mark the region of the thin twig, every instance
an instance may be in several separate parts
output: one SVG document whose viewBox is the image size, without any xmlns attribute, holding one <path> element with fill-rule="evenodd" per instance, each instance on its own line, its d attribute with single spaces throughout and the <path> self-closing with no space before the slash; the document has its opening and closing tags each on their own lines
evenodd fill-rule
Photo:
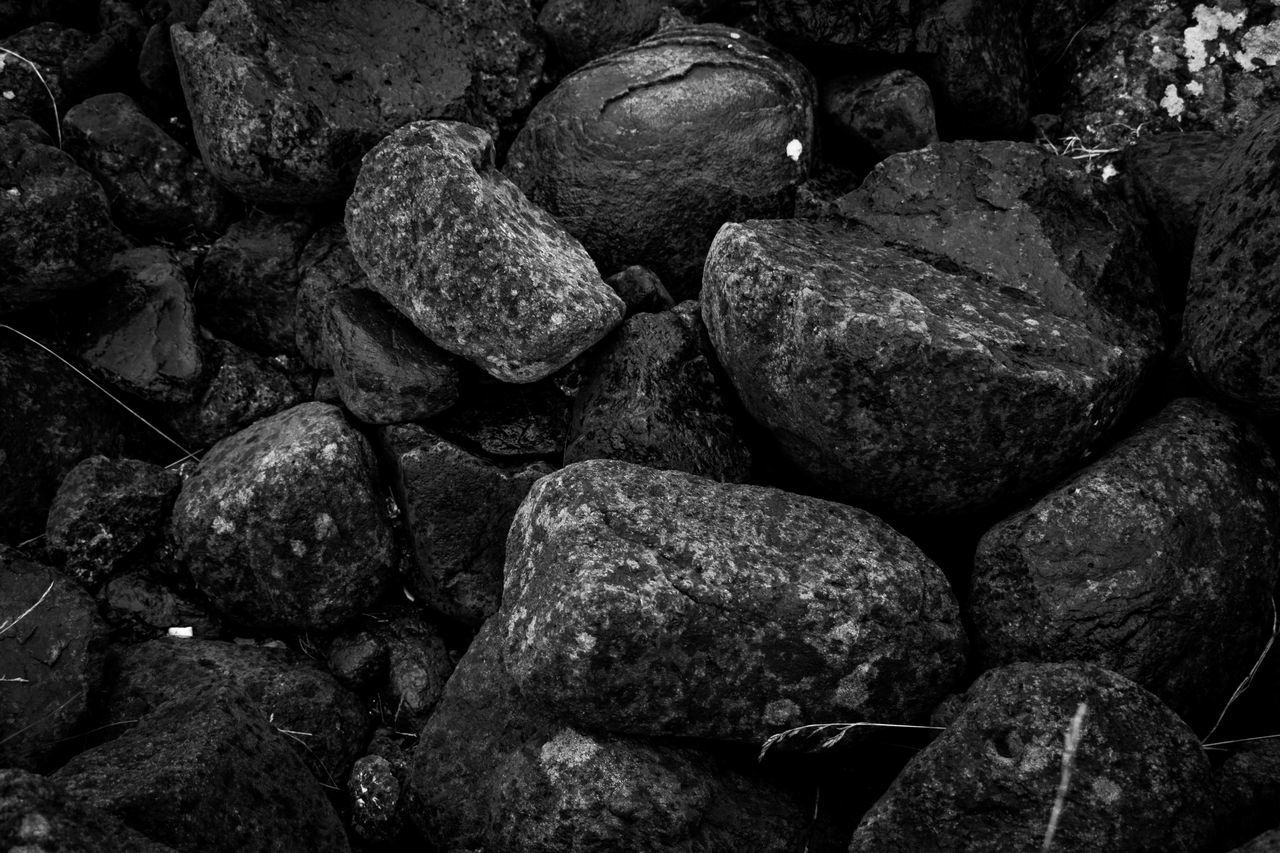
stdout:
<svg viewBox="0 0 1280 853">
<path fill-rule="evenodd" d="M 943 727 L 923 725 L 864 722 L 853 722 L 851 723 L 824 723 L 803 725 L 774 734 L 764 742 L 758 756 L 758 761 L 763 761 L 770 749 L 781 742 L 797 738 L 801 732 L 829 729 L 838 731 L 838 733 L 830 737 L 820 745 L 819 749 L 829 748 L 839 742 L 848 732 L 858 728 L 874 728 L 942 731 Z"/>
<path fill-rule="evenodd" d="M 45 600 L 52 590 L 54 586 L 54 581 L 51 581 L 49 585 L 36 602 L 15 618 L 11 620 L 7 619 L 0 623 L 0 635 L 12 629 L 39 606 Z"/>
<path fill-rule="evenodd" d="M 1224 706 L 1215 723 L 1202 740 L 1202 745 L 1207 746 L 1209 741 L 1221 725 L 1233 704 L 1248 690 L 1275 642 L 1280 628 L 1280 615 L 1277 611 L 1277 605 L 1274 595 L 1271 599 L 1272 609 L 1272 625 L 1271 634 L 1248 674 L 1239 684 Z"/>
<path fill-rule="evenodd" d="M 20 54 L 8 48 L 0 47 L 0 54 L 11 56 L 25 63 L 30 67 L 45 89 L 50 99 L 54 116 L 54 122 L 59 149 L 63 149 L 63 143 L 56 99 L 50 87 L 36 64 Z M 0 70 L 4 63 L 0 60 Z"/>
<path fill-rule="evenodd" d="M 1042 845 L 1042 853 L 1050 851 L 1065 805 L 1066 797 L 1068 793 L 1077 750 L 1082 736 L 1083 723 L 1087 710 L 1087 703 L 1081 702 L 1078 706 L 1066 734 L 1062 756 L 1062 768 L 1060 780 Z"/>
<path fill-rule="evenodd" d="M 1201 744 L 1203 749 L 1220 749 L 1226 746 L 1245 743 L 1267 740 L 1280 739 L 1280 733 L 1275 734 L 1233 739 L 1205 743 Z"/>
</svg>

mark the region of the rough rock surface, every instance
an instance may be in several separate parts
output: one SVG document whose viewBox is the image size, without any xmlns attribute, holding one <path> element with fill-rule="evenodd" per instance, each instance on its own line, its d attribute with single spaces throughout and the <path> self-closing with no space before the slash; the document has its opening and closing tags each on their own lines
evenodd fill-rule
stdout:
<svg viewBox="0 0 1280 853">
<path fill-rule="evenodd" d="M 193 578 L 220 610 L 244 622 L 265 627 L 327 630 L 336 627 L 376 600 L 388 578 L 393 547 L 381 495 L 375 490 L 376 466 L 369 443 L 345 422 L 339 409 L 323 403 L 306 403 L 258 422 L 212 447 L 184 485 L 173 511 L 172 533 Z"/>
<path fill-rule="evenodd" d="M 564 453 L 565 464 L 595 458 L 617 459 L 656 468 L 678 470 L 723 481 L 743 482 L 749 478 L 752 458 L 742 430 L 737 426 L 727 396 L 714 369 L 715 360 L 695 302 L 684 302 L 671 311 L 633 316 L 594 358 L 589 380 L 576 397 L 569 442 Z"/>
<path fill-rule="evenodd" d="M 340 222 L 320 227 L 311 237 L 298 260 L 298 284 L 295 296 L 295 315 L 293 323 L 296 349 L 309 366 L 323 370 L 331 369 L 321 338 L 330 300 L 339 291 L 368 288 L 367 276 L 351 253 L 344 226 Z"/>
<path fill-rule="evenodd" d="M 359 838 L 370 841 L 389 841 L 399 833 L 403 821 L 402 808 L 402 787 L 390 762 L 384 757 L 377 755 L 368 755 L 357 760 L 347 781 L 347 791 L 352 805 L 351 818 L 352 829 Z"/>
<path fill-rule="evenodd" d="M 394 708 L 392 723 L 403 730 L 417 731 L 438 702 L 455 664 L 438 629 L 419 614 L 392 619 L 382 632 L 387 646 L 387 691 L 390 707 Z"/>
<path fill-rule="evenodd" d="M 1263 833 L 1244 844 L 1233 849 L 1230 853 L 1280 853 L 1280 827 Z"/>
<path fill-rule="evenodd" d="M 824 116 L 843 139 L 865 149 L 875 162 L 892 154 L 923 148 L 939 140 L 932 95 L 926 81 L 907 70 L 897 69 L 885 73 L 866 76 L 841 76 L 825 82 L 821 90 L 820 104 Z"/>
<path fill-rule="evenodd" d="M 755 37 L 720 25 L 668 28 L 636 46 L 599 59 L 571 74 L 536 105 L 512 146 L 503 169 L 531 200 L 554 214 L 610 275 L 631 264 L 641 264 L 656 272 L 677 299 L 696 296 L 706 249 L 721 223 L 735 219 L 790 215 L 795 188 L 808 174 L 814 140 L 813 81 L 799 63 Z"/>
<path fill-rule="evenodd" d="M 0 46 L 18 54 L 35 65 L 36 69 L 6 53 L 0 65 L 0 86 L 14 96 L 6 99 L 7 105 L 33 118 L 51 134 L 56 135 L 57 116 L 66 106 L 76 104 L 90 95 L 119 88 L 126 55 L 120 40 L 110 31 L 94 34 L 46 20 L 40 20 L 25 29 L 4 38 Z"/>
<path fill-rule="evenodd" d="M 544 459 L 558 466 L 567 438 L 571 398 L 551 379 L 528 385 L 510 385 L 483 377 L 482 381 L 465 383 L 460 403 L 432 423 L 442 434 L 499 460 L 527 462 L 532 459 Z"/>
<path fill-rule="evenodd" d="M 1090 664 L 1017 664 L 988 672 L 968 691 L 966 704 L 952 724 L 910 762 L 888 791 L 863 818 L 848 849 L 852 853 L 892 850 L 931 851 L 1003 851 L 1039 848 L 1060 781 L 1064 738 L 1081 703 L 1087 705 L 1070 782 L 1053 850 L 1204 851 L 1212 830 L 1209 762 L 1192 732 L 1153 696 L 1122 677 Z"/>
<path fill-rule="evenodd" d="M 10 851 L 26 851 L 46 853 L 175 853 L 170 847 L 153 841 L 132 829 L 110 814 L 87 805 L 67 793 L 62 786 L 44 777 L 15 768 L 0 770 L 0 847 Z"/>
<path fill-rule="evenodd" d="M 342 199 L 355 179 L 362 155 L 387 133 L 414 120 L 434 118 L 465 120 L 496 133 L 510 129 L 515 116 L 528 108 L 542 69 L 542 53 L 528 8 L 519 2 L 419 3 L 406 0 L 373 0 L 359 4 L 298 5 L 279 0 L 214 0 L 194 28 L 174 26 L 171 37 L 196 137 L 206 165 L 220 182 L 252 201 L 306 204 Z"/>
<path fill-rule="evenodd" d="M 788 727 L 835 720 L 911 720 L 928 711 L 963 671 L 966 642 L 953 596 L 941 571 L 907 539 L 863 510 L 772 489 L 731 484 L 614 461 L 594 460 L 566 467 L 536 483 L 513 521 L 507 547 L 506 584 L 499 616 L 505 665 L 524 696 L 576 725 L 628 734 L 669 735 L 757 741 Z"/>
<path fill-rule="evenodd" d="M 605 282 L 626 302 L 628 316 L 643 312 L 658 312 L 674 307 L 675 302 L 656 274 L 641 265 L 632 265 L 608 277 Z"/>
<path fill-rule="evenodd" d="M 471 361 L 495 377 L 508 382 L 532 382 L 550 375 L 597 341 L 622 320 L 625 305 L 601 279 L 592 259 L 552 216 L 533 204 L 494 167 L 493 141 L 483 130 L 457 122 L 417 122 L 391 134 L 366 156 L 357 185 L 346 206 L 346 224 L 352 252 L 369 275 L 369 283 L 436 344 Z"/>
<path fill-rule="evenodd" d="M 1244 842 L 1259 833 L 1274 828 L 1278 829 L 1276 843 L 1280 848 L 1280 824 L 1276 824 L 1280 811 L 1280 740 L 1264 740 L 1234 746 L 1235 752 L 1228 756 L 1216 773 L 1216 796 L 1221 817 L 1219 822 L 1222 832 L 1221 847 Z"/>
<path fill-rule="evenodd" d="M 144 570 L 126 573 L 108 582 L 102 590 L 100 597 L 104 615 L 110 627 L 113 641 L 127 643 L 137 643 L 166 636 L 170 628 L 189 629 L 193 638 L 210 639 L 226 636 L 225 630 L 220 620 L 209 613 L 206 608 L 193 602 L 189 596 L 175 591 L 164 583 L 159 582 Z"/>
</svg>

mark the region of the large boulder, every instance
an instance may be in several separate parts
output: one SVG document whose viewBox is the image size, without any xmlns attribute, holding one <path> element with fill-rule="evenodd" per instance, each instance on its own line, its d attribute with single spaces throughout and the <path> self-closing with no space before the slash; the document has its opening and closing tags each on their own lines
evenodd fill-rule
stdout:
<svg viewBox="0 0 1280 853">
<path fill-rule="evenodd" d="M 507 545 L 506 584 L 499 618 L 505 665 L 524 696 L 576 725 L 623 733 L 758 741 L 783 728 L 834 720 L 908 721 L 927 713 L 963 673 L 966 642 L 954 597 L 942 572 L 915 545 L 878 519 L 858 509 L 768 488 L 732 484 L 615 461 L 593 460 L 566 467 L 536 483 L 515 517 Z"/>
<path fill-rule="evenodd" d="M 106 812 L 85 804 L 57 783 L 44 777 L 14 768 L 0 770 L 0 846 L 11 851 L 51 851 L 110 853 L 174 853 L 172 848 L 149 839 Z"/>
<path fill-rule="evenodd" d="M 294 4 L 279 0 L 214 0 L 194 28 L 177 23 L 170 34 L 198 145 L 210 172 L 233 191 L 253 201 L 304 204 L 340 200 L 349 191 L 359 169 L 361 156 L 387 133 L 411 121 L 433 118 L 460 119 L 479 125 L 494 133 L 512 129 L 515 117 L 528 108 L 542 69 L 542 51 L 528 7 L 520 2 L 489 1 L 427 5 L 409 0 L 375 0 L 359 4 Z"/>
<path fill-rule="evenodd" d="M 791 215 L 795 187 L 807 177 L 814 141 L 814 83 L 797 61 L 743 32 L 718 25 L 699 25 L 667 29 L 637 45 L 594 61 L 566 78 L 534 108 L 511 148 L 503 169 L 533 202 L 547 208 L 591 253 L 607 275 L 641 263 L 656 272 L 677 298 L 696 297 L 703 260 L 717 228 L 727 220 Z"/>
<path fill-rule="evenodd" d="M 431 121 L 411 124 L 392 133 L 365 157 L 357 185 L 346 206 L 346 224 L 352 252 L 369 276 L 369 283 L 436 344 L 471 361 L 494 376 L 507 382 L 531 382 L 550 375 L 596 342 L 623 319 L 624 303 L 602 280 L 592 259 L 550 214 L 535 205 L 495 168 L 492 138 L 484 130 L 459 122 Z"/>
</svg>

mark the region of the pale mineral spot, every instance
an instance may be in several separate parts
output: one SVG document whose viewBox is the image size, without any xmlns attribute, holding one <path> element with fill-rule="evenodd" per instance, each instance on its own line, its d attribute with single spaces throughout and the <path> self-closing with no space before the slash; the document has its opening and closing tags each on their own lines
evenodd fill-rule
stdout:
<svg viewBox="0 0 1280 853">
<path fill-rule="evenodd" d="M 1175 84 L 1169 84 L 1164 91 L 1164 95 L 1160 102 L 1160 106 L 1166 110 L 1170 117 L 1178 118 L 1185 112 L 1185 103 L 1179 95 Z"/>
<path fill-rule="evenodd" d="M 1232 13 L 1219 8 L 1198 4 L 1194 11 L 1195 24 L 1184 31 L 1184 44 L 1189 70 L 1194 73 L 1200 71 L 1208 64 L 1216 60 L 1217 55 L 1226 55 L 1227 49 L 1222 43 L 1217 46 L 1218 53 L 1213 56 L 1208 55 L 1207 44 L 1218 39 L 1221 33 L 1230 33 L 1236 31 L 1245 22 L 1246 12 Z"/>
<path fill-rule="evenodd" d="M 223 535 L 235 532 L 236 528 L 234 523 L 220 516 L 214 518 L 211 526 L 216 534 Z"/>
<path fill-rule="evenodd" d="M 795 162 L 799 161 L 803 150 L 803 146 L 799 139 L 793 139 L 786 145 L 786 155 Z"/>
</svg>

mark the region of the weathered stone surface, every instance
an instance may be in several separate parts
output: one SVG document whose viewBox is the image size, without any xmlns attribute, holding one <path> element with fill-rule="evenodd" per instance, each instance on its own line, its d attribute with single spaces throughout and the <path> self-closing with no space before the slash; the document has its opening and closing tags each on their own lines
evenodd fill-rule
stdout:
<svg viewBox="0 0 1280 853">
<path fill-rule="evenodd" d="M 955 721 L 913 760 L 861 822 L 848 849 L 852 853 L 892 850 L 931 851 L 1003 851 L 1040 848 L 1061 776 L 1064 739 L 1080 704 L 1086 707 L 1071 778 L 1054 841 L 1053 850 L 1204 851 L 1212 833 L 1209 762 L 1192 732 L 1153 696 L 1122 677 L 1090 664 L 1017 664 L 988 672 L 969 690 L 965 706 Z"/>
<path fill-rule="evenodd" d="M 362 629 L 353 633 L 348 630 L 334 639 L 330 646 L 327 657 L 327 667 L 340 682 L 351 689 L 364 691 L 373 686 L 375 681 L 385 676 L 388 655 L 386 640 L 379 634 Z"/>
<path fill-rule="evenodd" d="M 1215 794 L 1219 807 L 1220 848 L 1243 843 L 1259 833 L 1274 828 L 1280 830 L 1277 818 L 1280 813 L 1280 740 L 1263 740 L 1257 742 L 1233 745 L 1234 752 L 1228 756 L 1215 775 Z M 1280 849 L 1280 831 L 1275 840 Z"/>
<path fill-rule="evenodd" d="M 670 3 L 660 0 L 548 0 L 538 13 L 537 22 L 539 28 L 547 37 L 563 69 L 570 71 L 608 53 L 633 45 L 664 25 L 663 13 L 673 9 L 678 13 L 699 18 L 724 6 L 723 0 L 676 0 Z"/>
<path fill-rule="evenodd" d="M 347 790 L 351 805 L 350 827 L 359 838 L 369 841 L 389 841 L 399 833 L 402 827 L 402 787 L 390 762 L 382 756 L 370 755 L 361 758 L 356 762 L 347 781 Z"/>
<path fill-rule="evenodd" d="M 452 357 L 437 348 L 403 316 L 371 290 L 338 290 L 330 295 L 321 333 L 321 345 L 333 370 L 339 393 L 345 407 L 361 420 L 373 424 L 401 423 L 429 418 L 451 407 L 458 399 L 459 374 Z"/>
<path fill-rule="evenodd" d="M 455 666 L 438 628 L 417 614 L 393 619 L 383 631 L 387 648 L 387 691 L 390 707 L 394 708 L 392 723 L 403 730 L 418 731 L 439 701 L 446 683 Z"/>
<path fill-rule="evenodd" d="M 376 600 L 388 579 L 392 554 L 391 538 L 380 493 L 375 490 L 376 463 L 367 441 L 343 420 L 340 409 L 321 403 L 305 403 L 263 420 L 218 443 L 206 453 L 196 473 L 185 482 L 174 509 L 172 532 L 192 576 L 217 607 L 240 621 L 264 627 L 328 630 L 336 627 Z"/>
<path fill-rule="evenodd" d="M 433 426 L 449 438 L 477 448 L 483 453 L 504 461 L 527 461 L 532 458 L 542 458 L 558 466 L 567 438 L 571 399 L 552 379 L 528 385 L 510 385 L 484 377 L 479 381 L 470 381 L 464 384 L 462 398 L 458 405 L 433 421 Z"/>
<path fill-rule="evenodd" d="M 790 215 L 795 188 L 808 174 L 814 140 L 813 81 L 799 63 L 755 37 L 717 24 L 669 28 L 633 47 L 592 62 L 568 77 L 536 105 L 509 151 L 504 170 L 534 203 L 547 208 L 586 247 L 607 275 L 636 263 L 652 269 L 678 299 L 696 296 L 707 247 L 722 222 L 744 218 Z"/>
<path fill-rule="evenodd" d="M 1265 832 L 1246 843 L 1233 849 L 1230 853 L 1280 853 L 1280 827 L 1272 830 Z"/>
<path fill-rule="evenodd" d="M 0 766 L 39 770 L 65 746 L 65 738 L 78 733 L 101 686 L 106 635 L 93 600 L 75 584 L 50 567 L 31 562 L 9 547 L 0 545 L 0 679 L 0 732 Z"/>
<path fill-rule="evenodd" d="M 531 853 L 583 853 L 604 849 L 628 853 L 683 850 L 780 852 L 793 848 L 803 829 L 804 818 L 784 794 L 764 781 L 719 768 L 695 750 L 589 734 L 534 714 L 504 670 L 495 620 L 483 628 L 447 685 L 441 704 L 420 735 L 412 769 L 413 802 L 408 813 L 424 836 L 442 849 L 522 850 Z"/>
<path fill-rule="evenodd" d="M 306 245 L 298 261 L 298 284 L 295 296 L 295 315 L 293 323 L 296 349 L 310 367 L 329 371 L 330 365 L 321 340 L 323 325 L 328 312 L 330 298 L 339 291 L 368 288 L 367 277 L 351 253 L 344 226 L 340 223 L 332 223 L 317 230 Z"/>
<path fill-rule="evenodd" d="M 18 54 L 35 65 L 6 54 L 0 64 L 0 87 L 13 93 L 13 98 L 4 98 L 9 104 L 34 119 L 54 136 L 57 132 L 58 117 L 67 106 L 76 104 L 89 95 L 122 88 L 127 62 L 127 46 L 111 29 L 95 34 L 64 26 L 49 20 L 42 21 L 4 38 L 0 46 Z"/>
<path fill-rule="evenodd" d="M 534 205 L 494 167 L 493 141 L 483 130 L 457 122 L 417 122 L 392 133 L 366 156 L 355 189 L 346 207 L 346 225 L 352 251 L 369 276 L 369 283 L 436 344 L 471 361 L 494 376 L 507 382 L 530 382 L 550 375 L 597 341 L 622 320 L 624 303 L 601 279 L 592 259 L 549 213 Z"/>
<path fill-rule="evenodd" d="M 61 483 L 50 507 L 46 527 L 46 548 L 63 559 L 65 571 L 88 588 L 95 589 L 125 566 L 162 533 L 182 481 L 178 474 L 149 463 L 132 459 L 112 459 L 96 454 L 79 463 Z"/>
<path fill-rule="evenodd" d="M 0 846 L 10 851 L 85 853 L 174 853 L 172 848 L 152 841 L 108 813 L 87 805 L 68 793 L 61 785 L 44 777 L 15 768 L 0 770 Z"/>
<path fill-rule="evenodd" d="M 1280 130 L 1280 108 L 1264 115 L 1236 140 L 1205 199 L 1188 288 L 1183 333 L 1191 361 L 1198 375 L 1218 392 L 1268 415 L 1280 414 L 1280 333 L 1272 319 L 1280 308 L 1274 284 L 1280 274 L 1280 163 L 1276 163 L 1276 138 Z"/>
<path fill-rule="evenodd" d="M 237 851 L 344 853 L 350 849 L 342 825 L 325 795 L 282 734 L 265 721 L 258 707 L 236 688 L 226 685 L 175 698 L 158 706 L 135 727 L 114 740 L 76 756 L 51 777 L 91 805 L 110 812 L 146 835 L 190 853 L 231 853 Z"/>
<path fill-rule="evenodd" d="M 193 638 L 214 639 L 226 636 L 224 627 L 219 619 L 209 613 L 206 608 L 196 604 L 182 591 L 177 591 L 154 579 L 143 570 L 124 574 L 110 581 L 105 585 L 99 598 L 104 616 L 110 628 L 113 641 L 128 643 L 138 643 L 167 636 L 170 628 L 189 629 Z"/>
<path fill-rule="evenodd" d="M 566 464 L 592 458 L 617 459 L 655 468 L 676 470 L 723 481 L 742 482 L 749 478 L 752 456 L 714 369 L 714 357 L 695 302 L 689 301 L 661 314 L 640 314 L 630 319 L 593 360 L 589 379 L 576 398 L 569 441 L 564 456 Z"/>
<path fill-rule="evenodd" d="M 911 720 L 928 711 L 963 672 L 966 643 L 954 599 L 941 570 L 903 536 L 863 510 L 767 488 L 735 485 L 613 461 L 594 460 L 569 466 L 537 482 L 515 517 L 507 546 L 506 583 L 499 619 L 505 665 L 524 696 L 576 725 L 629 734 L 686 736 L 757 741 L 788 727 L 835 720 Z"/>
<path fill-rule="evenodd" d="M 184 97 L 179 73 L 172 46 L 170 31 L 174 24 L 195 25 L 209 4 L 208 0 L 152 0 L 143 8 L 149 25 L 145 30 L 137 56 L 137 74 L 139 82 L 153 96 L 170 105 L 183 105 Z"/>
<path fill-rule="evenodd" d="M 625 301 L 627 316 L 644 312 L 658 312 L 674 307 L 675 302 L 657 275 L 643 266 L 632 265 L 607 278 L 606 282 Z"/>
<path fill-rule="evenodd" d="M 542 69 L 542 52 L 527 5 L 491 0 L 467 3 L 427 4 L 397 0 L 298 6 L 279 0 L 214 0 L 194 28 L 178 24 L 170 33 L 199 148 L 212 174 L 235 192 L 253 201 L 307 204 L 340 199 L 348 192 L 360 168 L 360 157 L 387 133 L 412 121 L 433 118 L 462 119 L 496 133 L 513 129 L 514 118 L 528 108 Z"/>
<path fill-rule="evenodd" d="M 379 433 L 385 456 L 391 458 L 396 475 L 395 485 L 416 559 L 416 570 L 409 580 L 424 606 L 469 624 L 478 625 L 496 612 L 502 596 L 506 538 L 517 508 L 537 479 L 552 472 L 552 467 L 540 462 L 504 467 L 476 455 L 414 424 L 390 427 Z"/>
<path fill-rule="evenodd" d="M 926 82 L 918 76 L 906 70 L 897 69 L 889 72 L 867 76 L 841 76 L 828 81 L 822 86 L 820 103 L 824 116 L 845 140 L 863 148 L 875 162 L 892 154 L 922 148 L 939 141 L 932 95 Z"/>
</svg>

